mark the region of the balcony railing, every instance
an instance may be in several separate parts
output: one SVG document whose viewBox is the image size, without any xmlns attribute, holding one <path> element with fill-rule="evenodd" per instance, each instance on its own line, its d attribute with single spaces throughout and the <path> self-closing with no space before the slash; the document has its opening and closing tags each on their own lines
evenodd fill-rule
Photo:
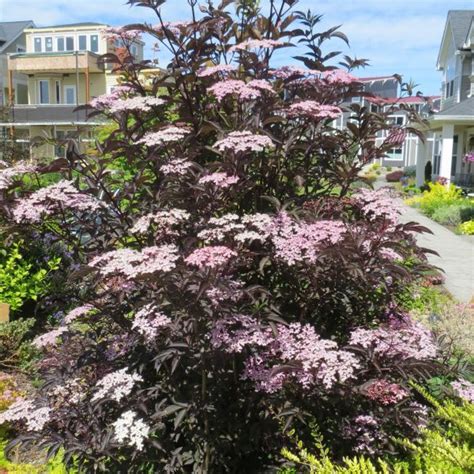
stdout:
<svg viewBox="0 0 474 474">
<path fill-rule="evenodd" d="M 76 111 L 76 105 L 42 105 L 16 105 L 9 110 L 7 122 L 18 125 L 66 125 L 68 124 L 75 125 L 88 123 L 92 125 L 99 121 L 95 117 L 92 122 L 88 122 L 86 110 L 80 110 Z"/>
<path fill-rule="evenodd" d="M 84 71 L 86 70 L 92 73 L 104 72 L 104 64 L 99 59 L 100 55 L 86 51 L 74 51 L 72 52 L 34 53 L 19 53 L 10 55 L 8 59 L 8 68 L 13 71 L 28 74 L 43 73 L 47 72 L 52 73 L 73 73 L 77 71 Z"/>
</svg>

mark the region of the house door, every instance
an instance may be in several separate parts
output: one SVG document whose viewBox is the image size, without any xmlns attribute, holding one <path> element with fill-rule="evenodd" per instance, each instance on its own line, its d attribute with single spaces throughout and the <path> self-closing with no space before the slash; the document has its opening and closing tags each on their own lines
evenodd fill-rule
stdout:
<svg viewBox="0 0 474 474">
<path fill-rule="evenodd" d="M 64 88 L 64 100 L 66 104 L 69 104 L 74 105 L 77 103 L 76 100 L 76 86 L 74 85 L 65 85 Z"/>
</svg>

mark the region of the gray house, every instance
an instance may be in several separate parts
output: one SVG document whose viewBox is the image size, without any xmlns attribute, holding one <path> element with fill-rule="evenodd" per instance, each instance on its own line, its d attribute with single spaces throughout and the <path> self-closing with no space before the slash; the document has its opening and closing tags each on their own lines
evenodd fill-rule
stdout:
<svg viewBox="0 0 474 474">
<path fill-rule="evenodd" d="M 12 89 L 15 95 L 14 100 L 15 103 L 28 103 L 28 88 L 27 83 L 28 79 L 26 75 L 22 74 L 13 74 L 10 78 L 8 72 L 7 59 L 9 54 L 14 54 L 26 51 L 26 38 L 24 30 L 35 26 L 31 20 L 26 21 L 4 22 L 0 22 L 0 106 L 7 104 L 9 100 L 8 95 L 9 81 L 11 81 Z"/>
<path fill-rule="evenodd" d="M 474 10 L 450 10 L 448 14 L 437 61 L 437 69 L 442 72 L 442 94 L 440 111 L 432 115 L 430 119 L 430 127 L 435 136 L 435 147 L 433 159 L 433 171 L 434 177 L 441 177 L 460 186 L 474 187 L 474 163 L 466 162 L 464 158 L 468 153 L 474 151 Z M 421 154 L 417 166 L 417 182 L 422 183 L 422 172 L 426 160 L 430 158 L 429 154 Z"/>
</svg>

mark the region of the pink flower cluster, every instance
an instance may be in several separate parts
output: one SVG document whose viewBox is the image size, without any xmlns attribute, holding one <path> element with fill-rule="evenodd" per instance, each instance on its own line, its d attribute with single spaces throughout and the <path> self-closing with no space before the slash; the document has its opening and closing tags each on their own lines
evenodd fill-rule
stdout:
<svg viewBox="0 0 474 474">
<path fill-rule="evenodd" d="M 174 269 L 179 258 L 178 249 L 175 245 L 166 245 L 147 247 L 139 251 L 127 248 L 111 251 L 95 258 L 88 264 L 92 267 L 98 268 L 100 272 L 103 276 L 109 276 L 115 274 L 123 275 L 130 279 L 141 277 L 158 272 L 168 272 Z"/>
<path fill-rule="evenodd" d="M 347 351 L 339 349 L 336 342 L 320 338 L 311 325 L 307 324 L 293 323 L 288 326 L 278 324 L 278 335 L 269 327 L 263 327 L 255 318 L 241 315 L 217 321 L 211 335 L 211 342 L 214 347 L 231 353 L 240 352 L 246 347 L 253 347 L 256 352 L 247 359 L 242 378 L 253 381 L 256 385 L 257 390 L 272 393 L 282 389 L 285 383 L 290 380 L 294 380 L 305 388 L 309 388 L 321 384 L 327 389 L 331 389 L 335 384 L 344 382 L 354 376 L 354 371 L 359 367 L 359 363 L 355 355 Z M 278 369 L 284 366 L 284 370 Z"/>
<path fill-rule="evenodd" d="M 188 265 L 195 266 L 201 269 L 209 268 L 213 269 L 225 266 L 232 258 L 237 257 L 237 253 L 225 246 L 208 246 L 194 250 L 185 260 Z"/>
<path fill-rule="evenodd" d="M 148 304 L 138 311 L 135 316 L 133 321 L 132 328 L 137 330 L 145 339 L 148 342 L 152 342 L 158 335 L 161 329 L 167 326 L 171 323 L 171 319 L 165 315 L 153 304 Z"/>
<path fill-rule="evenodd" d="M 198 233 L 198 237 L 206 242 L 217 241 L 222 241 L 228 238 L 232 238 L 235 242 L 258 241 L 265 241 L 270 235 L 273 221 L 271 215 L 257 213 L 255 214 L 244 215 L 241 217 L 236 214 L 226 214 L 217 218 L 211 218 L 207 223 L 205 229 Z"/>
<path fill-rule="evenodd" d="M 76 319 L 81 317 L 85 315 L 95 309 L 93 305 L 87 304 L 78 307 L 68 312 L 64 318 L 64 322 L 65 324 L 69 324 L 76 320 Z"/>
<path fill-rule="evenodd" d="M 145 134 L 143 138 L 137 141 L 138 144 L 143 144 L 149 147 L 158 146 L 170 143 L 183 141 L 182 140 L 190 133 L 190 129 L 186 127 L 168 126 L 156 132 L 152 132 Z"/>
<path fill-rule="evenodd" d="M 128 30 L 122 27 L 108 27 L 104 32 L 104 36 L 109 39 L 115 40 L 119 40 L 132 41 L 141 38 L 141 31 L 137 30 Z"/>
<path fill-rule="evenodd" d="M 106 108 L 107 109 L 111 107 L 115 102 L 119 100 L 123 97 L 132 92 L 132 89 L 128 86 L 116 86 L 110 94 L 104 94 L 97 97 L 91 100 L 90 104 L 93 108 L 100 109 Z"/>
<path fill-rule="evenodd" d="M 384 379 L 379 379 L 372 382 L 366 391 L 367 397 L 383 405 L 388 405 L 396 403 L 402 400 L 408 396 L 408 392 L 399 385 L 388 381 Z"/>
<path fill-rule="evenodd" d="M 267 148 L 275 147 L 272 141 L 267 135 L 254 134 L 248 131 L 236 131 L 230 133 L 223 139 L 216 142 L 214 146 L 220 151 L 231 151 L 235 153 L 250 151 L 255 152 L 260 152 Z"/>
<path fill-rule="evenodd" d="M 222 73 L 222 74 L 226 74 L 234 71 L 237 69 L 236 66 L 228 64 L 220 64 L 218 65 L 201 68 L 197 73 L 197 77 L 207 77 Z"/>
<path fill-rule="evenodd" d="M 108 397 L 118 402 L 119 402 L 131 393 L 136 383 L 143 381 L 142 377 L 136 373 L 129 374 L 126 367 L 106 375 L 96 383 L 96 392 L 90 401 L 98 401 Z"/>
<path fill-rule="evenodd" d="M 324 105 L 312 100 L 307 100 L 292 104 L 289 108 L 288 113 L 291 117 L 305 117 L 319 120 L 326 119 L 334 119 L 341 115 L 342 111 L 339 107 L 330 105 Z"/>
<path fill-rule="evenodd" d="M 405 321 L 390 322 L 375 329 L 357 329 L 352 332 L 350 338 L 350 344 L 373 350 L 374 354 L 383 357 L 407 359 L 411 358 L 421 360 L 431 359 L 435 357 L 437 353 L 437 347 L 430 332 L 422 325 L 407 318 Z"/>
<path fill-rule="evenodd" d="M 132 98 L 118 99 L 109 105 L 110 112 L 115 113 L 131 111 L 149 112 L 154 107 L 160 106 L 166 103 L 162 98 L 147 96 L 137 96 Z"/>
<path fill-rule="evenodd" d="M 239 177 L 230 175 L 224 172 L 217 172 L 207 175 L 203 176 L 198 180 L 199 184 L 211 184 L 219 188 L 225 189 L 230 187 L 231 185 L 235 184 L 239 181 Z"/>
<path fill-rule="evenodd" d="M 365 216 L 370 220 L 374 220 L 380 218 L 385 219 L 394 224 L 398 222 L 400 210 L 395 201 L 388 193 L 388 191 L 382 188 L 376 191 L 362 188 L 357 191 L 357 193 L 352 197 L 361 205 L 361 209 Z"/>
<path fill-rule="evenodd" d="M 309 76 L 313 76 L 320 77 L 321 71 L 311 69 L 307 69 L 294 66 L 285 66 L 272 70 L 271 73 L 275 78 L 286 80 L 294 78 L 306 78 Z"/>
<path fill-rule="evenodd" d="M 206 90 L 211 93 L 216 97 L 218 102 L 220 102 L 226 97 L 230 95 L 236 96 L 238 99 L 245 100 L 252 100 L 261 97 L 263 91 L 271 93 L 275 93 L 269 82 L 264 80 L 253 80 L 247 83 L 241 80 L 230 79 L 226 79 L 215 84 Z"/>
<path fill-rule="evenodd" d="M 334 69 L 336 70 L 326 71 L 322 73 L 322 78 L 328 82 L 328 83 L 332 83 L 340 85 L 351 85 L 349 84 L 360 82 L 359 79 L 345 71 L 340 69 Z"/>
<path fill-rule="evenodd" d="M 146 233 L 153 224 L 156 228 L 157 234 L 161 237 L 174 235 L 178 235 L 178 234 L 175 228 L 185 222 L 190 218 L 190 214 L 188 212 L 181 209 L 174 208 L 174 209 L 158 211 L 153 213 L 148 214 L 139 218 L 132 228 L 130 232 L 141 234 Z"/>
<path fill-rule="evenodd" d="M 21 175 L 33 172 L 37 169 L 34 165 L 21 161 L 14 164 L 13 166 L 0 169 L 0 191 L 7 189 L 12 184 L 15 177 Z"/>
<path fill-rule="evenodd" d="M 470 150 L 464 157 L 464 162 L 469 163 L 474 163 L 474 150 Z"/>
<path fill-rule="evenodd" d="M 23 399 L 19 399 L 12 404 L 8 409 L 0 414 L 0 425 L 6 422 L 24 421 L 27 430 L 36 432 L 41 431 L 44 427 L 51 419 L 51 409 L 48 407 L 36 407 L 32 401 Z"/>
<path fill-rule="evenodd" d="M 474 384 L 462 378 L 452 383 L 451 382 L 451 386 L 458 396 L 470 402 L 470 403 L 474 403 Z"/>
<path fill-rule="evenodd" d="M 71 181 L 61 181 L 57 183 L 38 190 L 28 197 L 21 200 L 13 210 L 13 217 L 16 222 L 40 222 L 42 215 L 51 215 L 56 212 L 67 209 L 84 212 L 93 212 L 98 210 L 101 206 L 101 202 L 94 197 L 80 192 L 73 185 Z"/>
<path fill-rule="evenodd" d="M 264 39 L 260 40 L 256 39 L 249 39 L 244 41 L 229 48 L 229 52 L 250 50 L 251 49 L 257 49 L 261 48 L 265 49 L 269 49 L 284 45 L 285 43 L 281 41 L 269 39 Z"/>
<path fill-rule="evenodd" d="M 347 232 L 347 228 L 343 221 L 339 221 L 323 220 L 311 223 L 303 222 L 299 222 L 293 219 L 287 214 L 282 212 L 274 219 L 272 232 L 273 236 L 272 240 L 275 247 L 275 256 L 289 265 L 293 265 L 298 262 L 315 263 L 321 249 L 326 246 L 335 244 L 342 240 Z"/>
<path fill-rule="evenodd" d="M 179 36 L 183 34 L 186 34 L 188 29 L 192 26 L 196 25 L 196 23 L 189 21 L 178 21 L 174 22 L 164 22 L 162 27 L 161 24 L 154 27 L 154 31 L 158 34 L 163 36 L 166 35 L 165 29 L 167 30 L 175 36 Z"/>
<path fill-rule="evenodd" d="M 63 334 L 68 331 L 68 328 L 64 326 L 59 326 L 59 327 L 37 337 L 32 341 L 32 345 L 40 349 L 50 346 L 55 346 L 59 337 Z"/>
<path fill-rule="evenodd" d="M 134 411 L 128 410 L 121 415 L 112 425 L 114 429 L 114 436 L 117 442 L 123 444 L 126 440 L 129 446 L 133 447 L 139 451 L 143 450 L 144 444 L 144 440 L 149 437 L 150 427 L 141 419 L 138 416 Z"/>
<path fill-rule="evenodd" d="M 182 176 L 186 174 L 188 170 L 192 167 L 192 163 L 187 160 L 188 159 L 182 158 L 176 158 L 161 166 L 160 171 L 165 175 L 175 175 Z"/>
</svg>

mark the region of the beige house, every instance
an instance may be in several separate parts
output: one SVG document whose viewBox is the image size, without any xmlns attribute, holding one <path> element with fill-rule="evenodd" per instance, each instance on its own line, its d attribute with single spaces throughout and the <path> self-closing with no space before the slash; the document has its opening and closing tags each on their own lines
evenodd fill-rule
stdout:
<svg viewBox="0 0 474 474">
<path fill-rule="evenodd" d="M 40 28 L 25 29 L 26 51 L 10 54 L 7 65 L 9 80 L 8 98 L 12 106 L 8 122 L 0 124 L 15 130 L 15 136 L 23 133 L 30 142 L 36 142 L 35 137 L 61 139 L 72 133 L 79 132 L 82 143 L 87 143 L 92 128 L 99 123 L 86 120 L 86 111 L 75 111 L 76 107 L 87 103 L 93 98 L 111 91 L 117 83 L 118 76 L 112 72 L 111 65 L 105 64 L 100 60 L 101 55 L 115 51 L 119 45 L 105 33 L 108 25 L 97 23 L 80 23 Z M 52 144 L 44 144 L 38 147 L 32 147 L 31 152 L 33 156 L 41 158 L 51 158 L 64 152 Z M 12 79 L 17 74 L 27 75 L 27 103 L 23 104 L 18 101 L 15 85 Z M 135 40 L 131 48 L 135 58 L 139 61 L 143 59 L 143 42 Z"/>
<path fill-rule="evenodd" d="M 430 117 L 430 129 L 435 135 L 435 150 L 433 158 L 433 172 L 434 178 L 441 177 L 460 186 L 470 189 L 474 187 L 474 163 L 467 163 L 464 158 L 468 152 L 474 151 L 474 10 L 453 10 L 448 13 L 437 62 L 437 68 L 443 73 L 441 107 L 439 112 Z M 417 179 L 418 183 L 422 182 L 422 175 L 425 163 L 430 157 L 425 154 L 421 156 L 417 163 Z"/>
</svg>

